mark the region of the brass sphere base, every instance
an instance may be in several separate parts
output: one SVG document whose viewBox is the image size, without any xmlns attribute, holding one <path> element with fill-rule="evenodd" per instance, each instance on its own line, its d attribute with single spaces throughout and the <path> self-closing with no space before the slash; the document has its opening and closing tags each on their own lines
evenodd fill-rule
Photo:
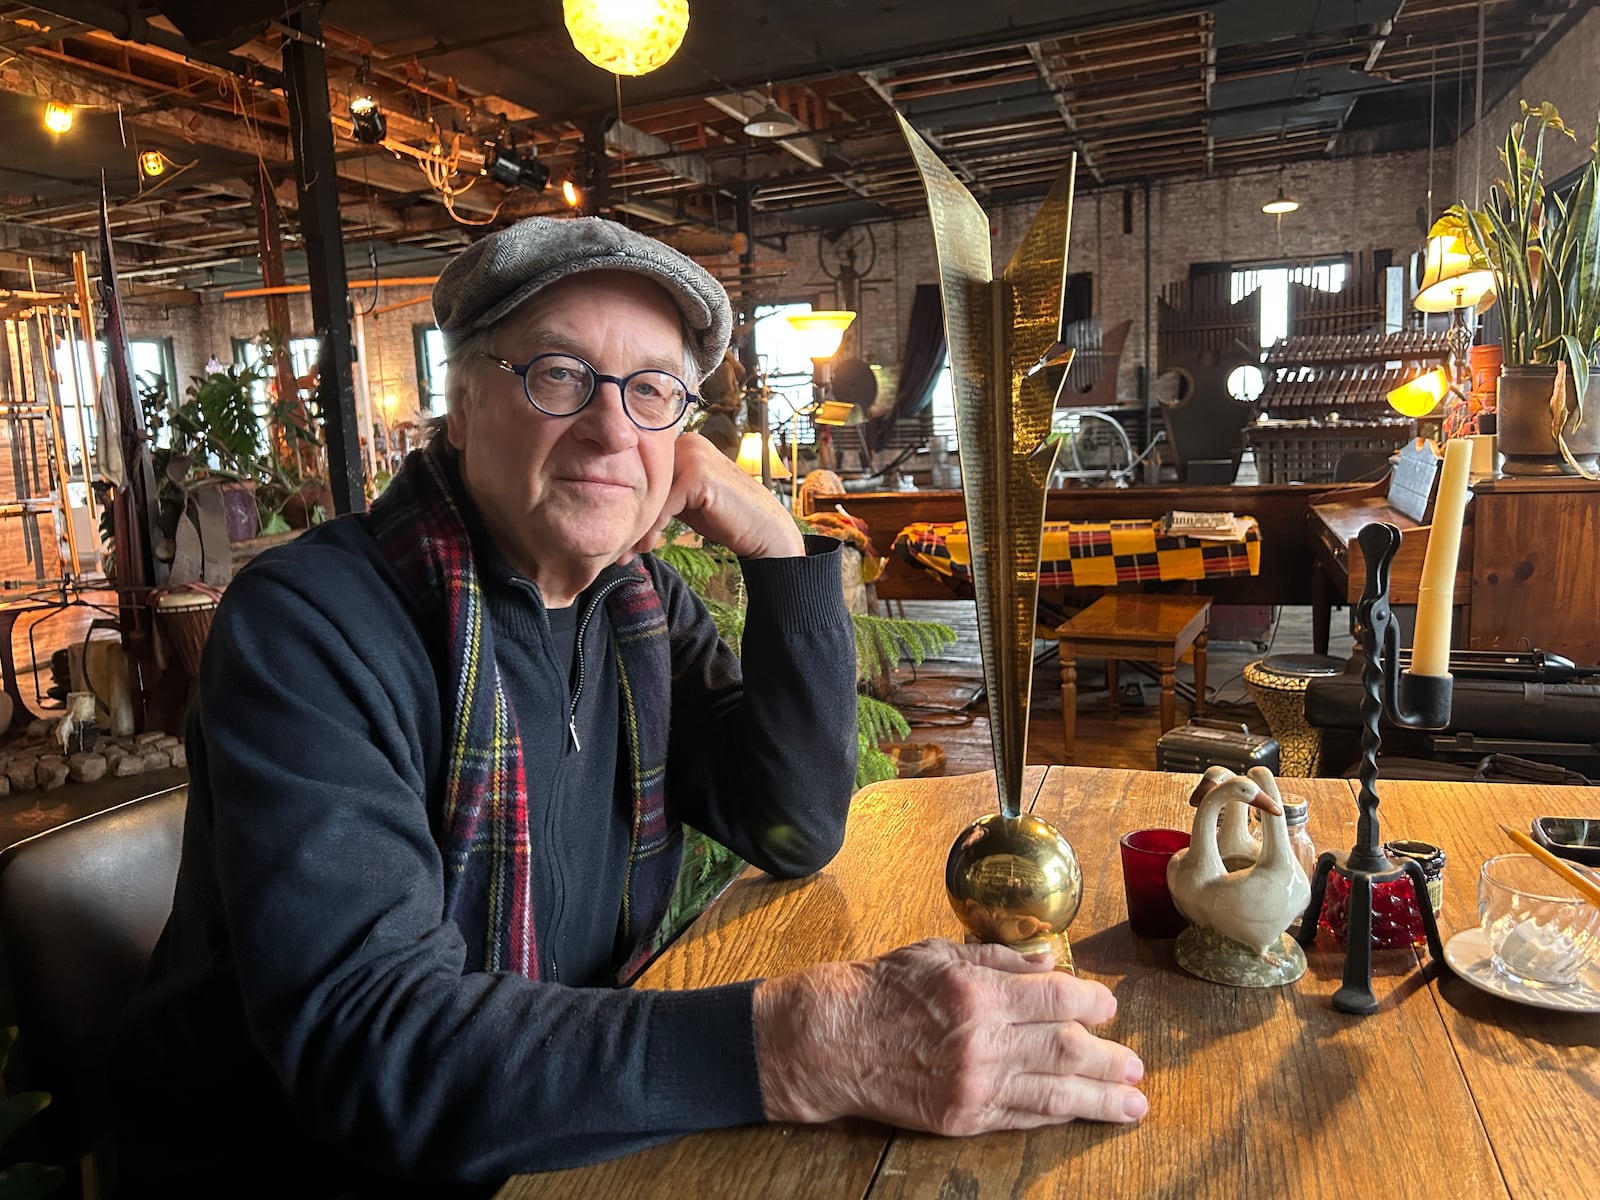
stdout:
<svg viewBox="0 0 1600 1200">
<path fill-rule="evenodd" d="M 1050 950 L 1059 964 L 1072 964 L 1072 951 L 1064 933 L 1080 907 L 1082 891 L 1081 869 L 1074 851 L 1058 831 L 1041 819 L 1025 813 L 1011 818 L 998 813 L 985 816 L 964 830 L 952 846 L 946 865 L 946 890 L 953 910 L 974 942 L 1006 945 L 1026 954 Z"/>
<path fill-rule="evenodd" d="M 1075 963 L 1070 942 L 1067 935 L 1063 933 L 1022 943 L 1001 943 L 1025 956 L 1030 956 L 1048 952 L 1053 956 L 1055 970 L 1075 975 Z M 964 937 L 965 944 L 986 944 L 984 940 L 969 932 Z"/>
</svg>

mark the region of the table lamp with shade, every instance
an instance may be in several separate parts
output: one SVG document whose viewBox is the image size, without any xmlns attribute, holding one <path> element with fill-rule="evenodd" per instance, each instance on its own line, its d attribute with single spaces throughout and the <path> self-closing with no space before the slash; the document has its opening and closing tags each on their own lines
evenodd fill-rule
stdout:
<svg viewBox="0 0 1600 1200">
<path fill-rule="evenodd" d="M 1476 267 L 1464 241 L 1460 236 L 1446 233 L 1430 237 L 1426 251 L 1424 275 L 1412 305 L 1422 313 L 1450 313 L 1451 321 L 1445 340 L 1449 355 L 1446 370 L 1447 387 L 1437 398 L 1441 403 L 1454 396 L 1466 404 L 1468 394 L 1462 384 L 1471 377 L 1467 358 L 1473 341 L 1473 332 L 1466 319 L 1466 312 L 1491 305 L 1494 299 L 1494 274 L 1488 267 Z M 1398 407 L 1391 392 L 1391 403 Z"/>
</svg>

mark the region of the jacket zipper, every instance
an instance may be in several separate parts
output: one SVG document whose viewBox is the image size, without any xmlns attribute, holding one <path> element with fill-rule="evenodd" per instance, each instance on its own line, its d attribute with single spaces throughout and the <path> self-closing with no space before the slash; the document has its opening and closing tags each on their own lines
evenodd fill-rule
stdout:
<svg viewBox="0 0 1600 1200">
<path fill-rule="evenodd" d="M 584 685 L 586 671 L 584 645 L 585 634 L 592 620 L 593 615 L 609 593 L 625 582 L 626 578 L 612 580 L 596 593 L 580 618 L 575 637 L 575 653 L 577 672 L 570 703 L 568 729 L 573 751 L 581 751 L 576 725 L 576 716 Z"/>
<path fill-rule="evenodd" d="M 594 596 L 580 619 L 575 635 L 575 656 L 577 664 L 577 675 L 570 701 L 568 729 L 574 752 L 580 750 L 576 729 L 576 715 L 584 684 L 585 670 L 584 638 L 593 615 L 608 594 L 627 580 L 623 577 L 606 584 Z M 552 829 L 555 803 L 552 790 L 545 805 L 542 844 L 546 851 L 545 858 L 552 882 L 552 910 L 550 931 L 553 935 L 559 930 L 564 909 L 565 885 L 559 854 L 554 851 Z M 555 946 L 552 942 L 548 951 L 551 969 L 551 981 L 560 983 L 559 968 Z M 523 584 L 537 599 L 537 590 L 523 581 L 517 581 Z M 559 776 L 566 771 L 562 765 L 555 782 L 559 788 Z"/>
</svg>

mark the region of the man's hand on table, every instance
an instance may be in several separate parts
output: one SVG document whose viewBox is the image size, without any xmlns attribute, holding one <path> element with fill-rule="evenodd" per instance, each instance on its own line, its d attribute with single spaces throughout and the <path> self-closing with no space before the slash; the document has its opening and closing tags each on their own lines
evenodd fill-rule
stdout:
<svg viewBox="0 0 1600 1200">
<path fill-rule="evenodd" d="M 1149 1105 L 1134 1085 L 1143 1077 L 1143 1065 L 1133 1051 L 1088 1032 L 1116 1014 L 1116 1000 L 1104 986 L 1052 970 L 1049 960 L 1028 960 L 1007 947 L 928 940 L 867 961 L 820 965 L 757 985 L 753 1005 L 764 1110 L 769 1120 L 820 1122 L 843 1116 L 863 1116 L 896 1126 L 958 1136 L 997 1130 L 1030 1128 L 1082 1118 L 1125 1123 L 1141 1119 Z"/>
</svg>

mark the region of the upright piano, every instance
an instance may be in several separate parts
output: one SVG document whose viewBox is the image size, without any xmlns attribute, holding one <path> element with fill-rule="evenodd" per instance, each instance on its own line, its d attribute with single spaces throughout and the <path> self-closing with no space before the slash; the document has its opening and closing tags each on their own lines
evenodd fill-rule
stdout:
<svg viewBox="0 0 1600 1200">
<path fill-rule="evenodd" d="M 1453 590 L 1456 621 L 1452 645 L 1475 650 L 1543 650 L 1564 655 L 1583 665 L 1600 662 L 1600 483 L 1566 476 L 1547 478 L 1485 478 L 1472 485 Z M 1313 581 L 1313 632 L 1316 651 L 1327 653 L 1332 604 L 1359 602 L 1366 582 L 1365 564 L 1356 539 L 1362 527 L 1377 520 L 1394 524 L 1402 530 L 1402 543 L 1391 570 L 1391 604 L 1415 604 L 1431 527 L 1400 512 L 1389 500 L 1385 482 L 1309 506 L 1307 517 L 1316 569 Z"/>
</svg>

